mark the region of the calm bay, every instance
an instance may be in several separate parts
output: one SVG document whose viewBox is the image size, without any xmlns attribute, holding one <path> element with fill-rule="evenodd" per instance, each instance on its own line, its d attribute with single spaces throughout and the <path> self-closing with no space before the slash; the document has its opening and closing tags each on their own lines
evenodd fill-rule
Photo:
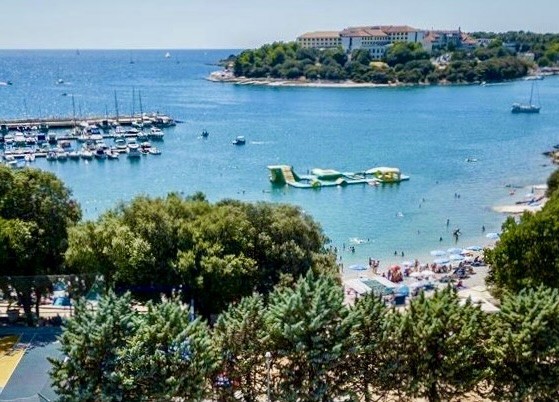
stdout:
<svg viewBox="0 0 559 402">
<path fill-rule="evenodd" d="M 490 207 L 522 198 L 532 185 L 544 182 L 554 168 L 541 153 L 559 142 L 559 79 L 550 76 L 537 83 L 542 110 L 538 115 L 513 115 L 510 110 L 511 103 L 528 99 L 531 83 L 523 81 L 481 86 L 439 86 L 396 88 L 322 88 L 243 86 L 206 81 L 218 61 L 237 50 L 169 50 L 171 57 L 165 58 L 166 50 L 132 51 L 71 50 L 63 51 L 0 51 L 0 81 L 13 81 L 13 85 L 0 87 L 0 119 L 73 115 L 72 96 L 79 116 L 115 114 L 114 91 L 121 116 L 139 112 L 139 104 L 131 92 L 141 93 L 143 112 L 161 111 L 183 122 L 165 131 L 165 141 L 157 145 L 163 154 L 138 160 L 50 162 L 38 159 L 33 166 L 56 173 L 73 191 L 88 219 L 93 219 L 116 204 L 140 194 L 162 196 L 172 191 L 188 195 L 201 190 L 213 202 L 226 198 L 296 204 L 319 221 L 334 246 L 338 248 L 344 262 L 366 262 L 368 257 L 389 261 L 419 258 L 424 260 L 430 249 L 455 246 L 452 231 L 459 227 L 462 234 L 456 245 L 489 244 L 481 228 L 498 233 L 505 216 L 492 211 Z M 375 187 L 364 185 L 309 190 L 271 187 L 266 166 L 272 164 L 290 164 L 301 174 L 314 167 L 330 168 L 342 171 L 357 171 L 379 166 L 396 166 L 412 178 L 405 183 Z M 248 141 L 244 147 L 233 146 L 231 140 L 242 134 Z M 205 139 L 199 136 L 204 128 L 211 134 Z M 518 188 L 514 197 L 508 184 Z"/>
</svg>

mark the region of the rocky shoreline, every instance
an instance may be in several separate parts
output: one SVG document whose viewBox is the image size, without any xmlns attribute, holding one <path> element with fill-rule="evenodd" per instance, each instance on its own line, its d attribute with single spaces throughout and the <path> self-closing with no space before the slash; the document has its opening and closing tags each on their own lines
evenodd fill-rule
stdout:
<svg viewBox="0 0 559 402">
<path fill-rule="evenodd" d="M 278 87 L 309 87 L 332 88 L 380 88 L 403 87 L 419 87 L 440 85 L 441 86 L 490 85 L 483 82 L 474 82 L 470 83 L 464 82 L 456 83 L 452 83 L 448 81 L 440 81 L 436 83 L 400 83 L 400 82 L 384 84 L 372 83 L 360 83 L 349 80 L 337 81 L 318 79 L 320 80 L 309 80 L 303 77 L 298 79 L 258 78 L 237 77 L 229 70 L 213 71 L 206 79 L 213 82 L 231 83 L 237 85 L 265 86 Z M 529 75 L 526 77 L 536 77 L 536 75 Z M 550 76 L 555 74 L 546 74 Z"/>
</svg>

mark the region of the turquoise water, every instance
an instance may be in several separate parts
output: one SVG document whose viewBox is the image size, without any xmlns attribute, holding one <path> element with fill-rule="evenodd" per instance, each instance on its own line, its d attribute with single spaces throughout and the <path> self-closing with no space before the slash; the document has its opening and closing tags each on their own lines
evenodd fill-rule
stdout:
<svg viewBox="0 0 559 402">
<path fill-rule="evenodd" d="M 71 96 L 60 96 L 73 93 L 79 115 L 114 113 L 114 94 L 116 89 L 121 114 L 132 113 L 132 88 L 141 92 L 144 111 L 162 111 L 184 122 L 166 131 L 164 143 L 157 144 L 164 154 L 143 158 L 136 163 L 127 160 L 55 163 L 39 160 L 34 165 L 53 172 L 70 185 L 87 218 L 94 218 L 121 200 L 128 200 L 139 194 L 162 195 L 173 190 L 187 195 L 200 190 L 212 201 L 228 198 L 297 204 L 319 221 L 335 247 L 355 245 L 355 253 L 341 252 L 343 262 L 366 262 L 369 256 L 386 261 L 409 259 L 427 256 L 430 249 L 454 247 L 451 231 L 459 227 L 462 233 L 457 246 L 489 243 L 481 231 L 498 232 L 504 216 L 491 211 L 491 206 L 512 200 L 505 185 L 528 186 L 544 182 L 553 169 L 541 154 L 559 141 L 559 79 L 551 76 L 537 83 L 543 111 L 538 115 L 514 115 L 509 112 L 511 103 L 528 99 L 531 83 L 522 81 L 497 85 L 406 88 L 290 88 L 241 86 L 208 82 L 204 78 L 217 68 L 214 63 L 235 51 L 173 51 L 170 59 L 164 59 L 165 50 L 143 51 L 51 51 L 0 51 L 0 81 L 12 80 L 13 86 L 0 86 L 0 119 L 28 116 L 72 115 Z M 270 164 L 289 164 L 302 174 L 314 167 L 353 171 L 379 166 L 397 166 L 412 179 L 399 185 L 374 187 L 363 185 L 315 190 L 271 187 L 266 166 Z M 247 146 L 237 148 L 230 143 L 239 134 L 247 137 Z M 198 138 L 204 128 L 210 132 L 209 139 Z M 367 241 L 362 244 L 351 244 L 353 237 Z M 469 157 L 478 159 L 475 163 L 464 162 Z M 520 199 L 526 190 L 517 190 Z M 57 86 L 58 77 L 66 82 Z"/>
</svg>

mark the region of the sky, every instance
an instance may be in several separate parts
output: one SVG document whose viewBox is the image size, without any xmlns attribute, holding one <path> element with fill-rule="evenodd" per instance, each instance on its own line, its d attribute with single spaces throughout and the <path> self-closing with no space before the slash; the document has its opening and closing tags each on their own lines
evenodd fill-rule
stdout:
<svg viewBox="0 0 559 402">
<path fill-rule="evenodd" d="M 471 0 L 467 1 L 445 0 L 185 0 L 1 0 L 0 49 L 139 49 L 143 48 L 172 49 L 234 49 L 253 48 L 276 41 L 292 41 L 302 33 L 323 30 L 340 30 L 348 26 L 371 25 L 406 25 L 422 29 L 461 29 L 466 32 L 479 31 L 502 32 L 512 30 L 559 33 L 559 0 Z"/>
</svg>

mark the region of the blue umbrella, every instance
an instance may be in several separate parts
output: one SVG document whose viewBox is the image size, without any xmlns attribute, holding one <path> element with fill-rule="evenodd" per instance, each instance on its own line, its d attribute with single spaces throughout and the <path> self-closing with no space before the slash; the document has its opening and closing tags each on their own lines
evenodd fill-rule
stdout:
<svg viewBox="0 0 559 402">
<path fill-rule="evenodd" d="M 447 258 L 446 257 L 442 258 L 438 258 L 432 261 L 436 264 L 446 264 L 450 262 L 451 261 Z"/>
<path fill-rule="evenodd" d="M 463 251 L 464 250 L 460 248 L 456 248 L 456 247 L 454 248 L 450 248 L 446 251 L 450 254 L 461 254 Z"/>
<path fill-rule="evenodd" d="M 484 249 L 480 246 L 475 245 L 473 246 L 466 247 L 466 250 L 476 251 L 480 251 Z"/>
<path fill-rule="evenodd" d="M 429 253 L 433 256 L 442 256 L 446 255 L 446 252 L 442 250 L 433 250 Z"/>
<path fill-rule="evenodd" d="M 464 260 L 464 256 L 463 256 L 459 254 L 452 254 L 449 256 L 450 260 L 456 261 L 460 261 Z"/>
<path fill-rule="evenodd" d="M 405 296 L 409 296 L 410 290 L 408 286 L 404 285 L 402 285 L 395 290 L 395 295 Z"/>
<path fill-rule="evenodd" d="M 367 270 L 367 267 L 361 264 L 353 264 L 348 267 L 349 269 L 359 271 Z"/>
</svg>

